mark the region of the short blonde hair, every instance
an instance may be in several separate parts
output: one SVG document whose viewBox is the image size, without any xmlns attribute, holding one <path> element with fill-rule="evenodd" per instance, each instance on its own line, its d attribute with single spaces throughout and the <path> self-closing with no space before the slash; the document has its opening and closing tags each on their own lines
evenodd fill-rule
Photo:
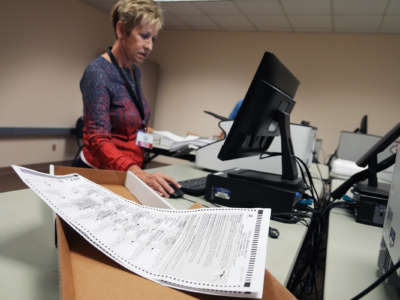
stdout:
<svg viewBox="0 0 400 300">
<path fill-rule="evenodd" d="M 151 0 L 118 0 L 114 6 L 111 13 L 114 30 L 116 32 L 116 24 L 120 19 L 124 24 L 126 33 L 129 33 L 135 26 L 140 25 L 155 25 L 159 31 L 162 26 L 163 20 L 161 7 L 157 4 Z"/>
</svg>

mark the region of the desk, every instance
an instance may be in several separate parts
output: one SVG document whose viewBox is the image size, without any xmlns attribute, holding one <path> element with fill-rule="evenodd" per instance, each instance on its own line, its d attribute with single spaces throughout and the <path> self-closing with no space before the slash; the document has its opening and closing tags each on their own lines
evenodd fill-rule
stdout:
<svg viewBox="0 0 400 300">
<path fill-rule="evenodd" d="M 355 218 L 344 209 L 336 208 L 331 211 L 329 219 L 329 223 L 327 253 L 325 274 L 324 295 L 325 300 L 349 299 L 363 290 L 378 278 L 377 271 L 377 263 L 382 235 L 382 228 L 363 224 L 355 222 Z M 361 299 L 400 299 L 393 287 L 382 284 Z M 332 182 L 332 188 L 334 189 L 344 181 L 336 180 Z"/>
<path fill-rule="evenodd" d="M 266 267 L 276 278 L 280 283 L 286 286 L 289 280 L 293 268 L 307 231 L 307 227 L 301 224 L 286 224 L 274 221 L 271 221 L 271 226 L 278 229 L 280 233 L 279 239 L 273 239 L 269 238 L 268 242 Z M 179 181 L 182 180 L 205 176 L 209 173 L 192 165 L 186 165 L 175 165 L 145 170 L 151 172 L 160 171 L 174 178 Z M 184 199 L 166 199 L 174 208 L 181 209 L 189 208 L 193 203 Z M 201 203 L 207 206 L 212 206 L 214 205 L 206 201 L 205 201 L 203 197 L 196 197 L 185 195 L 185 198 Z"/>
<path fill-rule="evenodd" d="M 328 180 L 330 177 L 329 172 L 329 168 L 327 165 L 315 163 L 312 163 L 309 168 L 310 170 L 311 176 L 316 179 Z"/>
<path fill-rule="evenodd" d="M 30 299 L 52 300 L 59 298 L 59 278 L 57 260 L 57 253 L 54 247 L 54 228 L 52 211 L 29 189 L 10 192 L 0 193 L 0 298 L 17 300 Z M 271 226 L 277 228 L 280 232 L 279 239 L 269 239 L 266 267 L 282 284 L 286 286 L 307 231 L 306 227 L 301 224 L 287 224 L 271 221 Z M 186 179 L 204 176 L 207 172 L 188 165 L 175 165 L 148 170 L 152 172 L 161 171 L 172 176 L 178 180 Z M 187 209 L 192 203 L 183 199 L 167 199 L 177 209 Z M 213 205 L 198 197 L 184 196 L 192 200 L 208 205 Z"/>
</svg>

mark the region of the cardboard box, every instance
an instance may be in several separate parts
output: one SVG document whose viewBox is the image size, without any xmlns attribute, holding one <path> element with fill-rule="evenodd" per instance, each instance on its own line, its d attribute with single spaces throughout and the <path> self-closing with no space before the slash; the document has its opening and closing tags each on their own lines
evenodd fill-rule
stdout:
<svg viewBox="0 0 400 300">
<path fill-rule="evenodd" d="M 57 216 L 57 234 L 60 276 L 60 293 L 63 300 L 89 300 L 94 299 L 98 300 L 147 299 L 155 299 L 159 300 L 170 299 L 178 300 L 201 299 L 231 299 L 227 297 L 216 296 L 186 292 L 164 286 L 139 276 L 125 269 L 106 256 L 89 243 L 61 219 Z M 55 175 L 63 175 L 73 173 L 77 173 L 91 180 L 132 201 L 139 202 L 124 185 L 126 172 L 75 168 L 61 166 L 55 166 Z M 276 300 L 291 300 L 296 298 L 270 274 L 267 270 L 265 274 L 263 299 Z"/>
</svg>

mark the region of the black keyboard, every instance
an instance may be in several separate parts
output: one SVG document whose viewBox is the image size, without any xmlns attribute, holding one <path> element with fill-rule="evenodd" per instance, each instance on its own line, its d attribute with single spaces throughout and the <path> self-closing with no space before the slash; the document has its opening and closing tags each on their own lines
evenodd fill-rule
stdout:
<svg viewBox="0 0 400 300">
<path fill-rule="evenodd" d="M 206 186 L 206 182 L 207 176 L 203 177 L 197 178 L 187 180 L 179 181 L 179 184 L 182 186 L 181 189 L 184 193 L 189 195 L 196 196 L 200 196 L 204 194 Z"/>
</svg>

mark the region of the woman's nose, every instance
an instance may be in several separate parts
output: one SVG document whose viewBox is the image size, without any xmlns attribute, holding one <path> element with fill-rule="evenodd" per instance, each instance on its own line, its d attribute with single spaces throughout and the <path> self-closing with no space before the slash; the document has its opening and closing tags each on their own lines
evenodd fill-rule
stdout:
<svg viewBox="0 0 400 300">
<path fill-rule="evenodd" d="M 145 44 L 145 48 L 150 51 L 152 51 L 153 46 L 153 42 L 150 38 L 149 40 L 147 40 Z"/>
</svg>

